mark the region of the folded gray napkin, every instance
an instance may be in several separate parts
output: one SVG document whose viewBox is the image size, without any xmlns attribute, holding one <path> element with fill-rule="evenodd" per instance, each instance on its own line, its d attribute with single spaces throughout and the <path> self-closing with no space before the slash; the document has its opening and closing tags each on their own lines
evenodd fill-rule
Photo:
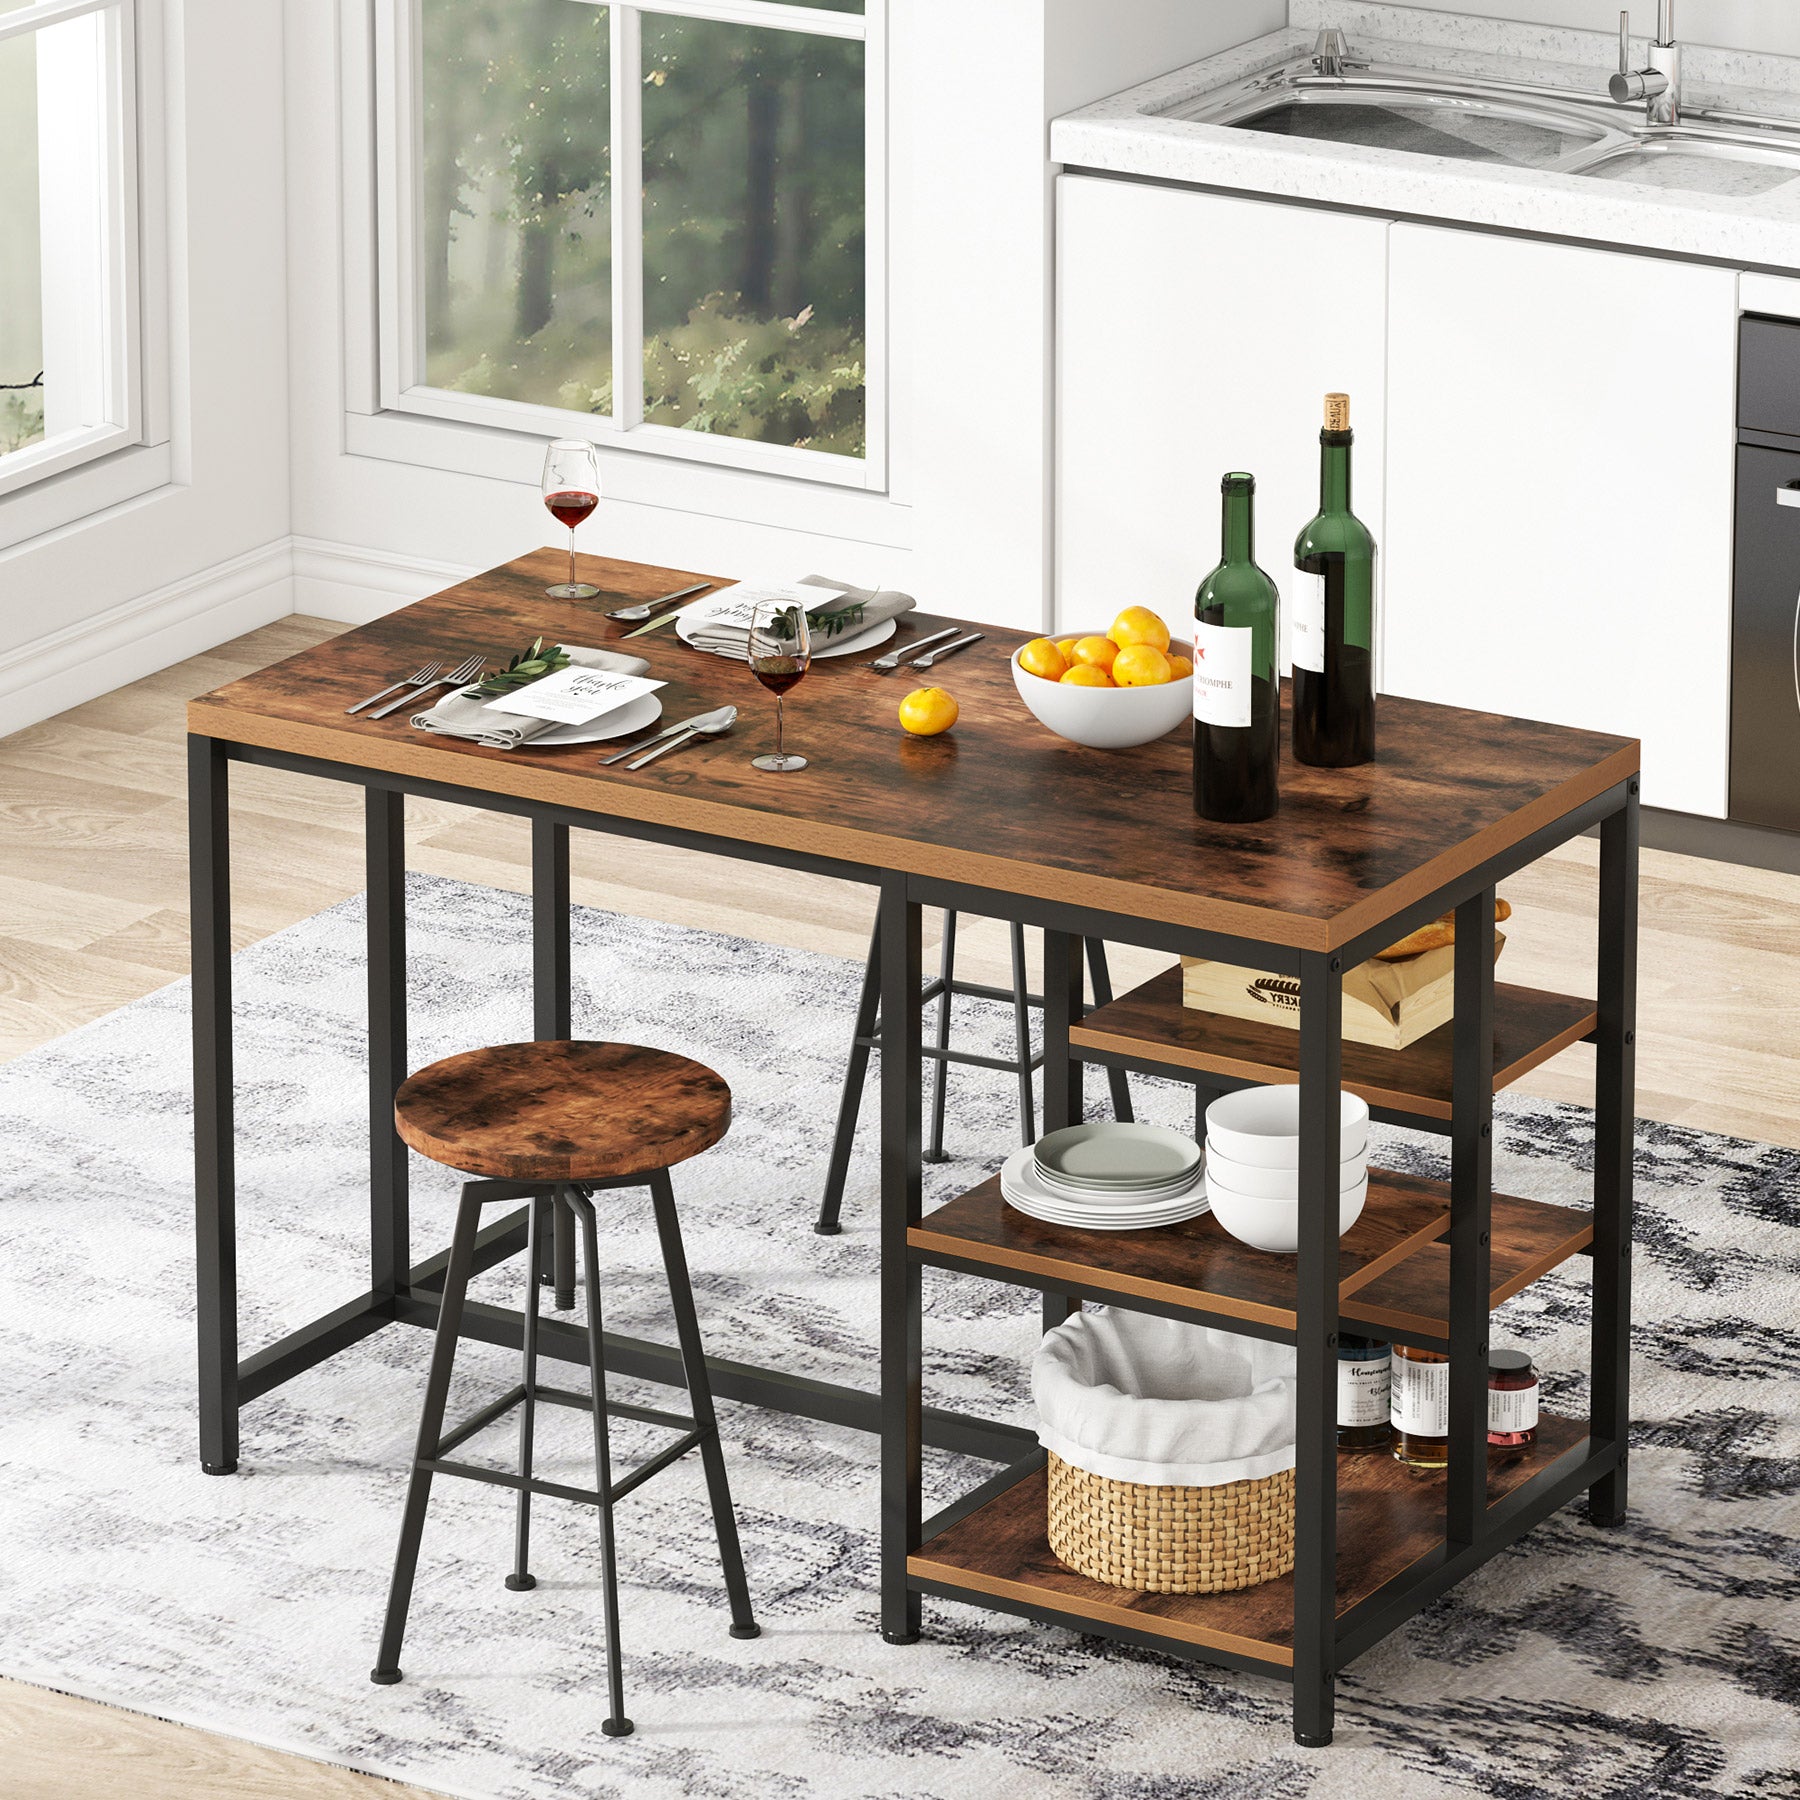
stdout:
<svg viewBox="0 0 1800 1800">
<path fill-rule="evenodd" d="M 485 747 L 508 750 L 523 746 L 542 733 L 557 729 L 557 722 L 490 710 L 486 699 L 472 697 L 466 689 L 458 689 L 430 709 L 413 716 L 410 722 L 415 728 L 472 741 Z M 647 660 L 608 649 L 563 646 L 572 664 L 627 675 L 644 675 L 650 670 Z"/>
<path fill-rule="evenodd" d="M 813 635 L 814 653 L 825 646 L 864 631 L 911 610 L 917 604 L 913 597 L 895 590 L 871 590 L 811 574 L 801 579 L 801 584 L 842 591 L 842 599 L 827 599 L 808 609 L 809 617 L 821 610 L 833 611 L 859 604 L 863 607 L 861 619 L 829 637 L 816 630 Z M 747 656 L 747 626 L 710 623 L 695 628 L 689 641 L 696 649 L 743 659 Z"/>
</svg>

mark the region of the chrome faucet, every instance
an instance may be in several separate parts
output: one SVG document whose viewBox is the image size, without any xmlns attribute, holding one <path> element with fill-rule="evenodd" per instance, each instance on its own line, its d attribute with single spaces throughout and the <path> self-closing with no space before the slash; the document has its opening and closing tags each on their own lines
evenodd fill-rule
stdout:
<svg viewBox="0 0 1800 1800">
<path fill-rule="evenodd" d="M 1673 0 L 1658 0 L 1658 20 L 1655 40 L 1648 46 L 1646 67 L 1638 71 L 1630 67 L 1629 13 L 1622 10 L 1619 16 L 1619 71 L 1609 79 L 1609 93 L 1614 102 L 1646 101 L 1648 123 L 1670 127 L 1678 122 L 1680 109 L 1680 48 L 1673 38 Z"/>
</svg>

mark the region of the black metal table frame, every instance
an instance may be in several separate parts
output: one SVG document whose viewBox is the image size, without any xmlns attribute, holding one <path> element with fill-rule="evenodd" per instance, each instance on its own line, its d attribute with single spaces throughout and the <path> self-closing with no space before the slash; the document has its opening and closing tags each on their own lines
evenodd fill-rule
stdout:
<svg viewBox="0 0 1800 1800">
<path fill-rule="evenodd" d="M 408 794 L 531 819 L 534 1033 L 551 1038 L 570 1034 L 569 829 L 594 830 L 877 886 L 881 902 L 880 1388 L 874 1393 L 770 1368 L 709 1357 L 716 1395 L 881 1434 L 881 1631 L 892 1642 L 917 1639 L 924 1582 L 906 1568 L 927 1533 L 920 1498 L 925 1444 L 1007 1464 L 992 1481 L 931 1522 L 934 1531 L 962 1516 L 1036 1460 L 1032 1432 L 922 1404 L 922 1269 L 906 1238 L 921 1216 L 923 1051 L 921 908 L 943 905 L 1044 930 L 1044 1129 L 1080 1118 L 1083 1064 L 1069 1041 L 1083 1010 L 1080 940 L 1094 937 L 1298 976 L 1301 985 L 1300 1054 L 1302 1231 L 1297 1260 L 1297 1409 L 1294 1730 L 1302 1744 L 1330 1742 L 1336 1670 L 1583 1489 L 1597 1522 L 1618 1523 L 1626 1512 L 1639 781 L 1634 775 L 1454 878 L 1335 951 L 1307 951 L 513 796 L 192 734 L 189 739 L 200 1458 L 209 1474 L 237 1469 L 240 1407 L 392 1322 L 434 1327 L 446 1253 L 411 1262 L 407 1154 L 393 1127 L 392 1099 L 407 1071 L 404 804 Z M 367 1291 L 241 1361 L 238 1347 L 230 914 L 229 764 L 235 760 L 365 788 L 369 1029 L 370 1282 Z M 1380 1606 L 1336 1617 L 1336 1183 L 1343 971 L 1452 906 L 1457 908 L 1450 1243 L 1451 1442 L 1444 1545 Z M 1486 1386 L 1493 1083 L 1493 957 L 1487 947 L 1495 884 L 1596 824 L 1600 840 L 1590 1434 L 1519 1502 L 1487 1506 Z M 676 1347 L 607 1333 L 608 1371 L 679 1385 Z M 1231 1654 L 1089 1620 L 1081 1629 L 1229 1665 L 1265 1668 Z M 463 1334 L 517 1348 L 522 1314 L 471 1303 Z M 476 1266 L 487 1267 L 525 1248 L 523 1210 L 481 1233 Z M 587 1361 L 585 1337 L 563 1321 L 543 1320 L 540 1349 L 569 1362 Z M 1046 1326 L 1068 1317 L 1080 1294 L 1042 1285 Z M 1054 1609 L 987 1599 L 1003 1609 L 1067 1623 Z M 1187 1315 L 1241 1330 L 1244 1322 L 1195 1311 Z M 1377 1113 L 1443 1132 L 1444 1122 Z M 1236 1084 L 1195 1076 L 1200 1088 Z"/>
</svg>

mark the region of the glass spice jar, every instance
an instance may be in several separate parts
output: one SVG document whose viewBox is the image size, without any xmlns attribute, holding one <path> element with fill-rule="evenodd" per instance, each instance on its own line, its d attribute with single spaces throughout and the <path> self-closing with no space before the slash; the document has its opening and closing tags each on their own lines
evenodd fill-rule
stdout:
<svg viewBox="0 0 1800 1800">
<path fill-rule="evenodd" d="M 1338 1341 L 1337 1444 L 1340 1451 L 1362 1452 L 1384 1449 L 1391 1443 L 1391 1391 L 1392 1349 L 1386 1341 L 1340 1332 Z"/>
<path fill-rule="evenodd" d="M 1446 1355 L 1397 1343 L 1392 1348 L 1392 1381 L 1391 1422 L 1394 1435 L 1393 1454 L 1397 1461 L 1416 1468 L 1439 1469 L 1448 1466 L 1449 1360 Z"/>
<path fill-rule="evenodd" d="M 1520 1349 L 1494 1348 L 1488 1358 L 1488 1443 L 1490 1447 L 1515 1448 L 1530 1445 L 1537 1439 L 1539 1378 L 1528 1354 Z"/>
</svg>

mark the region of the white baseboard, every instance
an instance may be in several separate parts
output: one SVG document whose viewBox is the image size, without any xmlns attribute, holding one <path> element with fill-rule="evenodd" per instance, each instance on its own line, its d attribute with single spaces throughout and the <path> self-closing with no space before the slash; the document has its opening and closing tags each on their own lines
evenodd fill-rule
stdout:
<svg viewBox="0 0 1800 1800">
<path fill-rule="evenodd" d="M 294 612 L 350 624 L 363 624 L 469 577 L 477 569 L 308 537 L 292 538 Z"/>
<path fill-rule="evenodd" d="M 350 624 L 362 624 L 467 577 L 472 569 L 316 539 L 285 536 L 0 655 L 0 736 L 18 730 L 298 612 Z"/>
<path fill-rule="evenodd" d="M 0 654 L 0 734 L 10 733 L 92 699 L 286 616 L 293 612 L 292 541 L 286 536 Z"/>
</svg>

